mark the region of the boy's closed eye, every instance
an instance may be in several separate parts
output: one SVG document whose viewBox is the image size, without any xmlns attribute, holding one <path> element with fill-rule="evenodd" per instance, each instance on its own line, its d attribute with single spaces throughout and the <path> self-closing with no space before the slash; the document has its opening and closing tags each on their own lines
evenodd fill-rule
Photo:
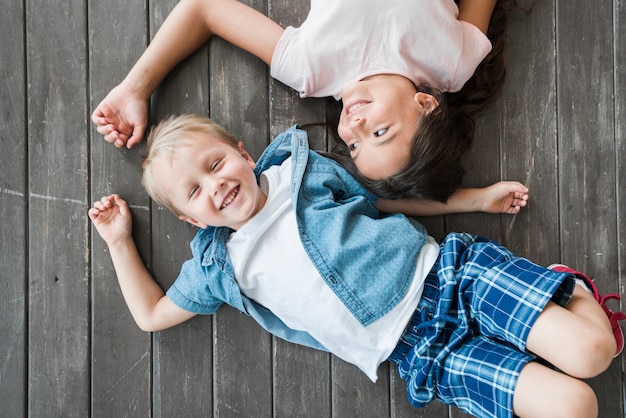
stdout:
<svg viewBox="0 0 626 418">
<path fill-rule="evenodd" d="M 212 163 L 211 167 L 211 171 L 214 172 L 220 168 L 222 164 L 223 160 L 224 159 L 218 159 Z"/>
</svg>

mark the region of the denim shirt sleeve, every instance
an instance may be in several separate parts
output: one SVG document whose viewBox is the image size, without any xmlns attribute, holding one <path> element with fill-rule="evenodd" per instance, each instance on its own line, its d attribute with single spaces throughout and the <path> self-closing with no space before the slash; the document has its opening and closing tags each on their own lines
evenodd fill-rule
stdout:
<svg viewBox="0 0 626 418">
<path fill-rule="evenodd" d="M 197 259 L 192 259 L 185 262 L 177 279 L 167 291 L 167 296 L 178 306 L 184 310 L 198 314 L 212 314 L 216 312 L 223 302 L 220 298 L 215 297 L 211 292 L 208 285 L 209 283 Z"/>
<path fill-rule="evenodd" d="M 225 246 L 226 239 L 231 231 L 227 228 L 217 228 L 209 227 L 199 230 L 190 245 L 193 257 L 184 263 L 177 279 L 167 292 L 167 296 L 178 306 L 188 311 L 199 314 L 214 314 L 224 301 L 242 312 L 244 309 L 242 297 L 235 279 Z"/>
</svg>

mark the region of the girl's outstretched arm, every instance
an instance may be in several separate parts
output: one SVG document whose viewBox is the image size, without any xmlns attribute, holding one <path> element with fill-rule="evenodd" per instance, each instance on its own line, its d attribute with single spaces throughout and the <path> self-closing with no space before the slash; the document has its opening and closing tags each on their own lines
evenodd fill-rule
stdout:
<svg viewBox="0 0 626 418">
<path fill-rule="evenodd" d="M 497 0 L 461 0 L 459 3 L 459 13 L 458 20 L 465 21 L 475 26 L 485 34 L 487 33 L 492 13 L 496 4 Z"/>
<path fill-rule="evenodd" d="M 423 199 L 402 199 L 394 200 L 380 199 L 376 202 L 376 206 L 380 211 L 388 213 L 402 213 L 408 216 L 431 216 L 456 213 L 477 212 L 482 212 L 498 214 L 516 214 L 527 205 L 528 196 L 528 188 L 516 181 L 502 181 L 483 188 L 462 188 L 453 193 L 446 203 Z"/>
<path fill-rule="evenodd" d="M 103 198 L 95 203 L 88 213 L 97 231 L 107 244 L 124 298 L 134 319 L 140 328 L 145 331 L 154 331 L 164 329 L 181 323 L 196 315 L 178 307 L 166 296 L 161 288 L 147 270 L 141 259 L 132 236 L 131 216 L 126 202 L 115 194 Z"/>
<path fill-rule="evenodd" d="M 150 44 L 122 82 L 110 92 L 92 113 L 92 121 L 96 124 L 98 132 L 117 147 L 127 146 L 129 149 L 141 140 L 147 126 L 147 100 L 165 77 L 175 66 L 206 42 L 214 34 L 260 58 L 269 65 L 276 45 L 284 29 L 261 13 L 244 4 L 234 0 L 182 0 L 168 16 Z"/>
</svg>

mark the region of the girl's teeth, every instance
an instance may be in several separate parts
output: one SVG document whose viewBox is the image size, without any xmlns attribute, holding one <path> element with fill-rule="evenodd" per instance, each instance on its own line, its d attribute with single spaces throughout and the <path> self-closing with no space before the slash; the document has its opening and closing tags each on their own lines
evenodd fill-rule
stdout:
<svg viewBox="0 0 626 418">
<path fill-rule="evenodd" d="M 364 103 L 357 103 L 359 104 L 352 105 L 348 110 L 349 113 L 351 113 L 357 110 L 361 107 L 364 106 Z"/>
</svg>

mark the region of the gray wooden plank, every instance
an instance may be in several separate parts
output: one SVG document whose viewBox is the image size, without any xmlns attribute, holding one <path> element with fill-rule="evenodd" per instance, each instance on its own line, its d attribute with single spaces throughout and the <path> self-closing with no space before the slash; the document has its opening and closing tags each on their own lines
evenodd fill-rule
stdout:
<svg viewBox="0 0 626 418">
<path fill-rule="evenodd" d="M 340 417 L 347 416 L 364 417 L 385 417 L 390 415 L 390 401 L 389 397 L 390 387 L 388 363 L 384 363 L 378 370 L 378 379 L 376 383 L 372 383 L 366 375 L 355 366 L 333 357 L 332 362 L 332 415 Z"/>
<path fill-rule="evenodd" d="M 557 2 L 557 90 L 559 130 L 558 143 L 562 248 L 563 262 L 572 266 L 594 277 L 600 289 L 604 292 L 617 290 L 618 265 L 617 240 L 615 133 L 614 123 L 614 85 L 613 0 L 590 2 L 580 0 L 575 2 Z M 600 416 L 619 416 L 622 412 L 619 400 L 622 396 L 622 390 L 620 362 L 614 362 L 606 373 L 590 382 L 600 403 Z"/>
<path fill-rule="evenodd" d="M 224 307 L 214 316 L 214 414 L 222 416 L 272 416 L 272 341 L 270 335 L 249 318 L 228 307 Z M 254 159 L 258 158 L 269 142 L 268 70 L 262 61 L 216 37 L 210 43 L 210 113 L 212 118 L 245 143 L 246 148 Z M 244 2 L 263 13 L 267 13 L 267 2 L 263 0 L 254 0 Z"/>
<path fill-rule="evenodd" d="M 179 416 L 210 416 L 213 410 L 212 321 L 210 317 L 197 317 L 186 323 L 158 333 L 154 334 L 154 381 L 155 415 L 164 417 Z M 172 114 L 193 113 L 208 115 L 209 107 L 208 47 L 203 47 L 172 71 L 153 95 L 150 118 L 155 121 Z M 190 243 L 198 229 L 188 224 L 183 223 L 167 210 L 153 203 L 152 221 L 153 241 L 153 272 L 160 284 L 167 289 L 177 277 L 183 262 L 191 257 Z M 151 28 L 154 35 L 177 1 L 151 2 Z M 181 403 L 181 399 L 194 400 Z"/>
<path fill-rule="evenodd" d="M 26 20 L 28 107 L 28 152 L 30 172 L 29 219 L 29 350 L 28 415 L 33 416 L 88 416 L 90 409 L 89 355 L 90 348 L 89 327 L 89 282 L 87 201 L 88 148 L 86 139 L 88 135 L 86 93 L 86 5 L 84 1 L 75 0 L 61 3 L 35 1 L 26 3 Z"/>
<path fill-rule="evenodd" d="M 5 6 L 4 12 L 0 17 L 0 30 L 5 41 L 0 49 L 0 60 L 3 64 L 0 80 L 0 104 L 5 111 L 0 112 L 0 143 L 3 151 L 0 155 L 0 220 L 0 279 L 4 285 L 0 297 L 0 333 L 3 337 L 0 343 L 0 381 L 12 383 L 0 385 L 0 403 L 6 416 L 26 416 L 27 332 L 27 239 L 27 197 L 28 189 L 26 129 L 25 73 L 24 10 L 22 2 L 11 2 Z"/>
<path fill-rule="evenodd" d="M 614 3 L 614 19 L 615 25 L 613 29 L 615 58 L 614 64 L 615 78 L 615 125 L 618 198 L 617 202 L 618 226 L 619 270 L 614 282 L 616 286 L 616 293 L 621 294 L 622 302 L 611 304 L 611 308 L 624 310 L 626 298 L 625 286 L 626 268 L 626 224 L 626 193 L 622 192 L 626 189 L 626 64 L 626 54 L 622 51 L 626 51 L 626 3 L 618 1 Z M 622 370 L 620 381 L 622 395 L 625 389 L 626 373 L 624 366 L 624 354 L 618 360 L 614 360 Z M 626 416 L 624 395 L 618 399 L 612 399 L 613 403 L 618 403 L 622 416 Z"/>
<path fill-rule="evenodd" d="M 555 21 L 554 2 L 536 2 L 529 15 L 513 11 L 509 16 L 508 38 L 507 79 L 504 95 L 497 108 L 489 112 L 492 118 L 499 120 L 501 127 L 497 134 L 502 144 L 503 178 L 509 180 L 517 180 L 525 184 L 530 190 L 529 206 L 515 217 L 503 216 L 503 241 L 512 251 L 539 264 L 546 265 L 560 261 L 559 231 L 557 153 L 556 84 Z M 523 7 L 530 7 L 530 2 L 519 2 Z"/>
<path fill-rule="evenodd" d="M 149 416 L 151 409 L 151 336 L 137 327 L 122 296 L 106 245 L 92 226 L 91 264 L 93 306 L 92 311 L 92 416 L 97 417 L 126 416 Z M 90 103 L 92 111 L 112 88 L 119 83 L 142 52 L 147 42 L 146 6 L 144 2 L 133 2 L 115 1 L 106 3 L 93 2 L 88 5 L 90 68 Z M 140 156 L 144 146 L 139 146 L 132 150 L 118 149 L 107 143 L 91 124 L 91 202 L 111 193 L 118 193 L 129 203 L 133 217 L 134 237 L 144 261 L 150 262 L 149 200 L 141 185 L 139 173 Z"/>
<path fill-rule="evenodd" d="M 622 192 L 626 187 L 626 139 L 626 54 L 622 51 L 626 51 L 626 4 L 619 2 L 614 2 L 614 23 L 613 34 L 614 38 L 615 104 L 615 121 L 617 185 L 617 224 L 619 257 L 618 262 L 618 273 L 613 279 L 613 289 L 622 297 L 622 303 L 613 302 L 610 307 L 615 310 L 619 309 L 624 310 L 626 295 L 624 281 L 626 270 L 626 239 L 626 223 L 624 219 L 626 212 L 626 194 Z M 614 360 L 613 367 L 623 370 L 618 379 L 621 394 L 625 391 L 626 373 L 624 369 L 624 355 L 622 354 L 619 359 Z M 626 409 L 624 396 L 610 399 L 622 416 L 626 416 Z"/>
</svg>

